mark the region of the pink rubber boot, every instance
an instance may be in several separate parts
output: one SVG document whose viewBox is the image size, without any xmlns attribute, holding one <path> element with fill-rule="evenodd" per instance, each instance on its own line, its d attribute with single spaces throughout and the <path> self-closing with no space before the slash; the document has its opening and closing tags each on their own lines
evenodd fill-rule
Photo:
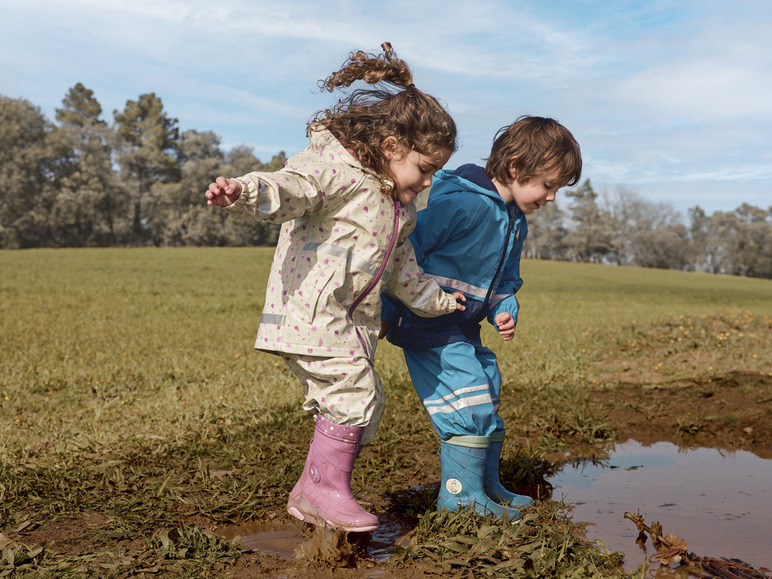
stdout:
<svg viewBox="0 0 772 579">
<path fill-rule="evenodd" d="M 321 526 L 356 532 L 368 532 L 378 529 L 378 518 L 363 509 L 354 498 L 350 488 L 350 479 L 354 464 L 359 451 L 363 428 L 338 425 L 317 414 L 314 438 L 312 440 L 303 473 L 290 494 L 287 509 L 290 514 L 300 520 Z"/>
</svg>

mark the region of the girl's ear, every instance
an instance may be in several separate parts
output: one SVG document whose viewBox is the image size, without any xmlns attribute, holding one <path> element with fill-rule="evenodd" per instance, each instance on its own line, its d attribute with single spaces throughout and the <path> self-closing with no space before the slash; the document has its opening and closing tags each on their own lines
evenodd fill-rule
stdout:
<svg viewBox="0 0 772 579">
<path fill-rule="evenodd" d="M 402 148 L 398 139 L 394 136 L 388 136 L 381 142 L 381 152 L 388 161 L 397 160 L 401 158 Z"/>
</svg>

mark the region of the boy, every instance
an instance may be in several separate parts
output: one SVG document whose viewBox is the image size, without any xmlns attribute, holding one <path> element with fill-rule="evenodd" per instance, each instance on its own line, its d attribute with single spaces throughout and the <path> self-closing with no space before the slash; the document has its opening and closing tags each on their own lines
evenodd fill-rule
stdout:
<svg viewBox="0 0 772 579">
<path fill-rule="evenodd" d="M 533 499 L 508 492 L 499 481 L 499 465 L 505 429 L 498 412 L 501 377 L 494 353 L 481 344 L 480 323 L 485 318 L 496 326 L 504 342 L 513 339 L 519 310 L 515 294 L 523 284 L 518 268 L 527 227 L 525 215 L 554 200 L 558 189 L 579 182 L 582 163 L 579 145 L 567 129 L 552 119 L 525 116 L 498 131 L 485 169 L 470 163 L 455 170 L 437 172 L 426 209 L 418 213 L 417 227 L 410 237 L 420 266 L 447 291 L 462 290 L 467 298 L 465 311 L 435 318 L 420 318 L 391 296 L 383 294 L 382 331 L 393 344 L 402 347 L 414 386 L 440 439 L 441 486 L 436 508 L 454 510 L 469 505 L 481 514 L 492 513 L 513 520 L 521 517 L 519 509 L 531 505 Z"/>
</svg>

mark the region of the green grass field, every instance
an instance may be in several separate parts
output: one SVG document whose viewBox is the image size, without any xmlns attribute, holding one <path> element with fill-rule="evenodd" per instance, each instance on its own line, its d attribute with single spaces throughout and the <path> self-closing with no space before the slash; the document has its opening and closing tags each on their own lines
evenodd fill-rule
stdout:
<svg viewBox="0 0 772 579">
<path fill-rule="evenodd" d="M 302 468 L 311 426 L 300 407 L 301 393 L 296 379 L 275 357 L 252 350 L 273 250 L 269 248 L 25 250 L 0 252 L 0 532 L 18 543 L 3 547 L 0 570 L 20 576 L 89 576 L 87 569 L 100 568 L 105 576 L 128 576 L 156 568 L 170 576 L 204 576 L 238 560 L 237 550 L 202 529 L 282 513 L 287 493 Z M 522 310 L 514 343 L 504 344 L 488 329 L 483 338 L 497 352 L 504 377 L 508 419 L 527 442 L 522 450 L 532 459 L 573 444 L 613 438 L 613 432 L 591 405 L 584 390 L 598 379 L 598 353 L 640 341 L 656 327 L 702 336 L 695 347 L 720 348 L 729 340 L 746 340 L 731 352 L 732 364 L 760 374 L 772 367 L 769 343 L 747 339 L 758 328 L 769 330 L 772 317 L 772 282 L 765 280 L 558 262 L 526 261 L 521 265 L 525 284 L 518 296 Z M 420 450 L 434 444 L 434 436 L 412 390 L 400 351 L 382 342 L 375 359 L 390 398 L 377 440 L 363 455 L 353 482 L 379 494 L 397 493 L 426 457 L 397 452 L 406 446 Z M 604 577 L 619 573 L 603 563 L 588 563 L 594 552 L 572 547 L 573 559 L 551 557 L 554 568 L 595 568 Z M 548 507 L 540 521 L 566 541 L 565 522 Z M 712 335 L 710 319 L 743 324 L 730 336 Z M 66 524 L 92 517 L 92 532 L 66 535 Z M 547 437 L 528 434 L 546 430 L 559 414 L 564 428 Z M 54 545 L 44 539 L 51 528 L 60 532 Z M 169 529 L 181 529 L 170 540 Z"/>
</svg>

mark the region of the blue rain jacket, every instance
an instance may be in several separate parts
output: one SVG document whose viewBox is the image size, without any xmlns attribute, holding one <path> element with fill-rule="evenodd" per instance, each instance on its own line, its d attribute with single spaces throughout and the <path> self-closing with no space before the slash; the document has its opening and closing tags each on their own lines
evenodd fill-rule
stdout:
<svg viewBox="0 0 772 579">
<path fill-rule="evenodd" d="M 514 202 L 506 204 L 482 168 L 471 163 L 452 171 L 439 171 L 434 179 L 426 208 L 418 213 L 416 229 L 410 236 L 419 266 L 447 291 L 460 290 L 466 294 L 465 310 L 433 318 L 419 317 L 386 291 L 382 295 L 382 320 L 392 324 L 386 339 L 402 348 L 421 349 L 433 348 L 460 341 L 480 342 L 480 322 L 486 318 L 493 325 L 496 314 L 509 311 L 517 323 L 518 305 L 515 295 L 522 285 L 519 263 L 527 228 L 525 216 Z"/>
</svg>

